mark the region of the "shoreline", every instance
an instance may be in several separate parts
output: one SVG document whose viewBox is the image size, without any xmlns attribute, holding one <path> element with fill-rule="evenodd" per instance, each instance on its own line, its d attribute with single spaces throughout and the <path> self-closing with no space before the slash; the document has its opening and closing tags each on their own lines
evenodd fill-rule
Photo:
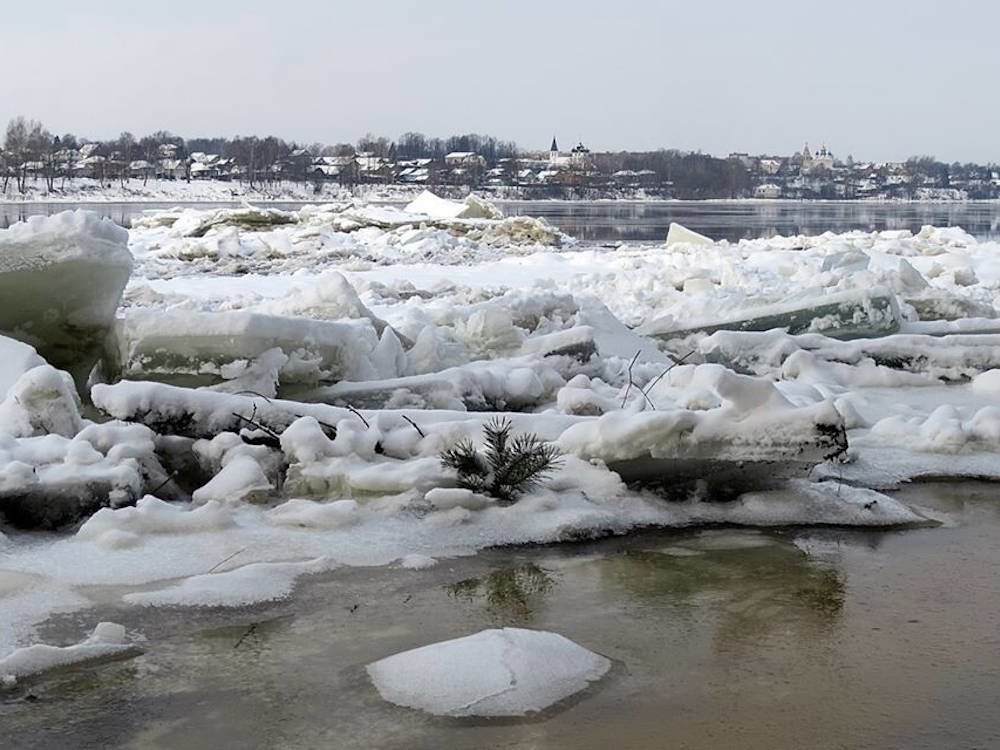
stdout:
<svg viewBox="0 0 1000 750">
<path fill-rule="evenodd" d="M 631 204 L 694 204 L 698 205 L 717 204 L 782 205 L 804 204 L 815 205 L 926 205 L 930 206 L 947 205 L 1000 205 L 1000 199 L 784 199 L 728 198 L 683 199 L 677 198 L 528 198 L 496 198 L 486 191 L 469 191 L 489 198 L 493 202 L 504 204 L 604 204 L 608 203 Z M 298 197 L 271 197 L 237 196 L 230 198 L 216 198 L 210 197 L 174 199 L 166 197 L 97 197 L 88 196 L 20 199 L 0 198 L 0 206 L 48 205 L 163 204 L 196 206 L 210 204 L 238 205 L 243 203 L 258 204 L 286 204 L 317 205 L 355 198 L 374 203 L 394 203 L 409 202 L 414 196 L 383 197 L 359 195 L 343 196 L 326 195 L 314 200 Z"/>
</svg>

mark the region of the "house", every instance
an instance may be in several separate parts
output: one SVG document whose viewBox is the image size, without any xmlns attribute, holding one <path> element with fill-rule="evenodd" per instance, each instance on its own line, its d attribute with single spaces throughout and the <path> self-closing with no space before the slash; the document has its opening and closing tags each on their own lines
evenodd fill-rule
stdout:
<svg viewBox="0 0 1000 750">
<path fill-rule="evenodd" d="M 746 153 L 738 152 L 734 152 L 729 154 L 728 160 L 738 162 L 746 168 L 751 170 L 756 168 L 758 165 L 758 160 Z"/>
<path fill-rule="evenodd" d="M 218 168 L 214 165 L 196 161 L 190 165 L 190 174 L 192 179 L 216 179 L 219 175 Z"/>
<path fill-rule="evenodd" d="M 186 179 L 188 175 L 188 169 L 186 164 L 180 160 L 175 158 L 166 158 L 160 160 L 157 165 L 156 172 L 156 176 L 161 179 L 178 180 Z"/>
<path fill-rule="evenodd" d="M 775 175 L 780 172 L 782 165 L 782 160 L 775 158 L 760 158 L 759 163 L 760 171 L 767 175 Z"/>
<path fill-rule="evenodd" d="M 431 174 L 429 169 L 425 167 L 405 167 L 397 174 L 397 181 L 406 184 L 425 184 L 429 182 Z"/>
<path fill-rule="evenodd" d="M 146 178 L 154 176 L 155 168 L 148 160 L 132 160 L 129 165 L 129 173 L 130 177 L 139 178 Z"/>
<path fill-rule="evenodd" d="M 458 168 L 465 169 L 474 169 L 478 168 L 482 169 L 486 167 L 486 162 L 485 158 L 474 152 L 452 152 L 444 156 L 445 165 L 449 168 L 454 169 Z"/>
<path fill-rule="evenodd" d="M 754 197 L 760 199 L 776 199 L 781 198 L 782 194 L 781 186 L 771 183 L 763 184 L 755 188 L 754 193 Z"/>
</svg>

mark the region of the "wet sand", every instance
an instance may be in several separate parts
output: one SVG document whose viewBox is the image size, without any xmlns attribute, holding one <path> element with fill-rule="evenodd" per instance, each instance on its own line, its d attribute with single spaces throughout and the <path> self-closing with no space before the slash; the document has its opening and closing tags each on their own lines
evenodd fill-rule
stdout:
<svg viewBox="0 0 1000 750">
<path fill-rule="evenodd" d="M 981 484 L 911 486 L 902 497 L 948 519 L 941 527 L 884 532 L 814 529 L 761 532 L 726 529 L 652 532 L 584 544 L 491 550 L 470 558 L 446 560 L 427 570 L 344 569 L 305 581 L 288 602 L 238 611 L 148 610 L 115 606 L 115 591 L 87 593 L 108 602 L 96 611 L 54 620 L 43 629 L 47 640 L 71 642 L 100 619 L 111 619 L 147 635 L 143 653 L 133 658 L 59 671 L 0 694 L 1 747 L 6 748 L 713 748 L 1000 748 L 1000 543 L 1000 487 Z M 527 720 L 477 721 L 439 719 L 384 703 L 365 678 L 364 664 L 405 649 L 506 624 L 555 631 L 615 661 L 612 674 L 577 697 Z"/>
</svg>

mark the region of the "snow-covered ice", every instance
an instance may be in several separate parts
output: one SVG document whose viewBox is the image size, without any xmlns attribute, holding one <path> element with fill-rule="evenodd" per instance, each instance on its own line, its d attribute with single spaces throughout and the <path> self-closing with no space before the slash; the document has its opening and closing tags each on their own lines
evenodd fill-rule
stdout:
<svg viewBox="0 0 1000 750">
<path fill-rule="evenodd" d="M 368 673 L 383 699 L 401 706 L 417 709 L 439 716 L 460 717 L 520 716 L 545 709 L 577 693 L 605 675 L 612 665 L 609 660 L 556 633 L 515 628 L 483 630 L 473 635 L 428 645 L 388 657 L 368 665 Z"/>
<path fill-rule="evenodd" d="M 85 587 L 127 586 L 122 602 L 142 606 L 242 606 L 286 598 L 303 576 L 347 566 L 374 565 L 416 569 L 493 545 L 561 541 L 655 526 L 831 524 L 881 527 L 928 522 L 920 512 L 883 493 L 915 478 L 968 476 L 1000 480 L 1000 414 L 994 402 L 1000 389 L 1000 244 L 978 241 L 957 227 L 714 242 L 674 226 L 667 244 L 608 249 L 581 245 L 539 219 L 505 218 L 480 198 L 446 202 L 428 193 L 403 209 L 348 200 L 291 211 L 253 207 L 152 211 L 125 231 L 80 211 L 32 221 L 0 233 L 0 246 L 13 249 L 0 272 L 38 274 L 28 306 L 0 304 L 0 598 L 0 657 L 32 641 L 36 627 L 52 614 L 86 609 Z M 498 415 L 561 450 L 563 462 L 545 481 L 509 506 L 466 488 L 439 455 L 462 439 L 483 445 L 483 427 Z M 63 295 L 64 263 L 78 263 L 80 288 Z M 51 538 L 15 527 L 59 529 Z"/>
<path fill-rule="evenodd" d="M 95 628 L 91 635 L 80 643 L 63 647 L 41 644 L 36 644 L 16 650 L 0 660 L 0 678 L 10 677 L 19 678 L 56 668 L 63 667 L 118 655 L 128 651 L 131 647 L 128 643 L 125 628 L 115 623 L 101 622 Z"/>
</svg>

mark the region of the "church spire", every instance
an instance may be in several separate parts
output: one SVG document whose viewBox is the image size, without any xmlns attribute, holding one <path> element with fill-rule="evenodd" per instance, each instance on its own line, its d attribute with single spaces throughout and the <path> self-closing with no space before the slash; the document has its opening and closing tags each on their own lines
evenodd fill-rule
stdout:
<svg viewBox="0 0 1000 750">
<path fill-rule="evenodd" d="M 550 148 L 550 152 L 558 152 L 558 147 L 557 143 L 556 138 L 557 137 L 553 136 L 552 143 Z"/>
</svg>

